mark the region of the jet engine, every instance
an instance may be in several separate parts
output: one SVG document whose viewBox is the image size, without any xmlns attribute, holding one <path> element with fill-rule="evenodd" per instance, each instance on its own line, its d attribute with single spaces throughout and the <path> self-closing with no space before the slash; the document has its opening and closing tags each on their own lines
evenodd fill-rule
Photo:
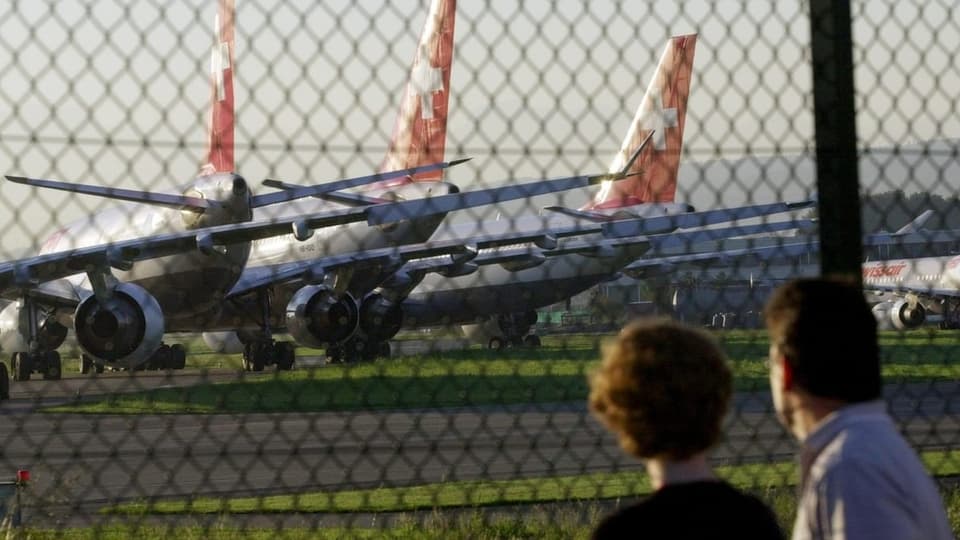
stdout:
<svg viewBox="0 0 960 540">
<path fill-rule="evenodd" d="M 132 369 L 147 360 L 160 347 L 164 332 L 164 319 L 162 311 L 156 299 L 142 288 L 131 283 L 119 283 L 108 298 L 101 299 L 94 295 L 89 296 L 77 306 L 74 316 L 74 324 L 78 344 L 84 353 L 106 363 Z"/>
<path fill-rule="evenodd" d="M 926 319 L 926 310 L 921 303 L 907 299 L 900 299 L 883 302 L 873 306 L 872 311 L 878 322 L 881 328 L 892 328 L 898 330 L 911 329 L 919 327 Z"/>
<path fill-rule="evenodd" d="M 288 332 L 300 344 L 313 347 L 323 347 L 329 344 L 341 342 L 349 337 L 356 331 L 359 321 L 359 310 L 356 302 L 350 294 L 346 293 L 339 296 L 326 285 L 309 285 L 301 288 L 293 296 L 286 308 L 286 324 Z"/>
<path fill-rule="evenodd" d="M 15 302 L 7 305 L 0 313 L 0 348 L 6 352 L 26 352 L 30 350 L 28 339 L 30 321 L 27 319 L 28 314 L 22 302 Z M 38 332 L 37 336 L 40 350 L 45 351 L 53 351 L 62 345 L 67 335 L 67 327 L 60 323 L 53 317 L 48 317 L 38 314 L 35 324 Z"/>
<path fill-rule="evenodd" d="M 394 337 L 401 327 L 403 320 L 403 313 L 401 305 L 386 298 L 378 293 L 373 293 L 366 296 L 361 304 L 359 326 L 367 336 L 378 341 L 385 341 Z"/>
</svg>

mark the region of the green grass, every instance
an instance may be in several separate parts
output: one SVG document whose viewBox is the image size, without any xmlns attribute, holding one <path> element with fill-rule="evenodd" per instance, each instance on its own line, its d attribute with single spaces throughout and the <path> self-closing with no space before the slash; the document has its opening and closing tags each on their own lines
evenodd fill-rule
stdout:
<svg viewBox="0 0 960 540">
<path fill-rule="evenodd" d="M 551 503 L 565 501 L 591 501 L 635 497 L 651 493 L 651 488 L 646 473 L 638 470 L 555 477 L 484 481 L 450 482 L 403 487 L 325 492 L 308 492 L 260 497 L 218 498 L 200 498 L 129 503 L 107 508 L 103 512 L 135 515 L 162 514 L 288 513 L 295 512 L 320 513 L 397 512 L 433 509 Z M 717 474 L 741 489 L 766 491 L 789 488 L 797 484 L 796 463 L 791 462 L 759 463 L 717 467 Z M 933 475 L 947 476 L 960 474 L 960 451 L 928 451 L 920 456 Z"/>
<path fill-rule="evenodd" d="M 363 539 L 391 538 L 400 540 L 413 539 L 437 540 L 446 539 L 496 540 L 517 539 L 585 539 L 607 511 L 601 508 L 595 500 L 561 507 L 528 507 L 521 515 L 494 517 L 479 510 L 462 514 L 433 513 L 422 522 L 402 518 L 398 524 L 382 528 L 371 528 L 366 525 L 324 528 L 310 527 L 241 528 L 231 524 L 229 515 L 223 515 L 212 525 L 193 524 L 187 515 L 175 525 L 158 525 L 148 522 L 144 516 L 126 516 L 121 523 L 78 528 L 62 528 L 48 529 L 28 528 L 9 532 L 7 538 L 46 540 L 67 538 L 83 540 L 118 540 L 128 538 L 194 540 L 224 540 L 238 538 L 259 540 L 278 538 L 291 540 L 356 538 Z M 771 488 L 754 492 L 772 508 L 788 538 L 796 508 L 795 490 L 791 488 Z M 954 535 L 960 535 L 960 488 L 948 487 L 941 491 Z"/>
<path fill-rule="evenodd" d="M 567 402 L 585 401 L 588 389 L 586 377 L 599 358 L 600 344 L 606 335 L 549 336 L 540 350 L 515 349 L 498 353 L 476 348 L 355 365 L 302 369 L 286 373 L 257 375 L 226 383 L 203 383 L 188 387 L 159 389 L 110 395 L 96 401 L 82 401 L 46 409 L 55 412 L 131 414 L 150 413 L 200 413 L 309 412 Z M 955 380 L 960 378 L 960 343 L 954 334 L 891 334 L 882 336 L 884 372 L 886 379 L 900 381 Z M 768 383 L 765 361 L 768 347 L 764 332 L 738 331 L 719 334 L 731 360 L 737 391 L 766 391 Z M 301 355 L 319 352 L 300 351 Z"/>
</svg>

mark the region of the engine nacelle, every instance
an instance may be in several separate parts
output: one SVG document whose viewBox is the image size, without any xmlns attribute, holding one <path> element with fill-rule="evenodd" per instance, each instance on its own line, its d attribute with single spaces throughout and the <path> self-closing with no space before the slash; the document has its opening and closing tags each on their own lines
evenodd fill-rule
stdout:
<svg viewBox="0 0 960 540">
<path fill-rule="evenodd" d="M 203 341 L 212 352 L 223 354 L 241 354 L 244 350 L 244 346 L 236 332 L 203 332 L 202 337 Z"/>
<path fill-rule="evenodd" d="M 359 327 L 368 337 L 376 340 L 385 341 L 395 337 L 403 322 L 403 311 L 401 305 L 384 297 L 378 293 L 373 293 L 366 296 L 361 305 Z"/>
<path fill-rule="evenodd" d="M 288 332 L 299 344 L 314 347 L 324 347 L 329 344 L 343 342 L 356 331 L 359 321 L 359 309 L 353 297 L 346 293 L 339 297 L 328 287 L 321 285 L 308 285 L 298 290 L 287 305 L 285 318 Z"/>
<path fill-rule="evenodd" d="M 923 305 L 918 302 L 912 302 L 906 299 L 901 299 L 883 302 L 876 305 L 871 309 L 881 328 L 892 328 L 898 330 L 913 329 L 922 325 L 926 319 L 926 310 Z"/>
<path fill-rule="evenodd" d="M 156 299 L 142 288 L 131 283 L 120 283 L 115 288 L 109 298 L 103 301 L 91 294 L 77 306 L 74 316 L 74 325 L 78 344 L 84 353 L 104 363 L 129 369 L 133 369 L 148 359 L 161 345 L 164 332 L 164 319 L 162 311 Z"/>
<path fill-rule="evenodd" d="M 28 313 L 22 302 L 14 302 L 7 305 L 0 313 L 0 349 L 7 353 L 18 352 L 26 352 L 30 350 L 28 339 L 29 327 Z M 39 350 L 48 351 L 56 350 L 65 340 L 68 331 L 67 327 L 53 319 L 42 320 L 38 315 L 36 322 L 38 333 Z"/>
</svg>

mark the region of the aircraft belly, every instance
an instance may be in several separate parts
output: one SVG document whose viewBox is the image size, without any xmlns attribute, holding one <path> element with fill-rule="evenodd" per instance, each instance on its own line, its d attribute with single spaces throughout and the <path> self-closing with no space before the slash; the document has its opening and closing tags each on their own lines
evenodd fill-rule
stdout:
<svg viewBox="0 0 960 540">
<path fill-rule="evenodd" d="M 431 276 L 411 295 L 407 303 L 409 315 L 407 325 L 411 326 L 473 322 L 488 315 L 540 308 L 562 301 L 589 288 L 615 273 L 621 266 L 619 260 L 614 264 L 604 259 L 593 259 L 577 255 L 566 255 L 550 259 L 540 266 L 512 273 L 498 265 L 484 266 L 472 275 L 455 278 L 445 278 L 441 276 Z"/>
<path fill-rule="evenodd" d="M 156 298 L 166 318 L 172 318 L 211 310 L 222 301 L 224 296 L 235 283 L 242 271 L 243 257 L 235 253 L 208 255 L 197 252 L 137 262 L 130 271 L 122 272 L 115 271 L 115 275 L 120 281 L 133 283 L 142 287 Z"/>
</svg>

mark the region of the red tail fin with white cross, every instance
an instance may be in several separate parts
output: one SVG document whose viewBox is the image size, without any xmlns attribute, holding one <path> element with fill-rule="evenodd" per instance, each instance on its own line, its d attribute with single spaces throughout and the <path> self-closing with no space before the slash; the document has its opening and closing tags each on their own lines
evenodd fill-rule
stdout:
<svg viewBox="0 0 960 540">
<path fill-rule="evenodd" d="M 443 161 L 444 156 L 448 110 L 449 85 L 453 53 L 453 43 L 456 0 L 433 0 L 421 36 L 387 154 L 380 168 L 380 172 L 410 168 Z M 390 182 L 391 184 L 406 183 L 412 181 L 439 181 L 443 172 L 438 170 L 424 173 Z"/>
<path fill-rule="evenodd" d="M 629 172 L 637 174 L 622 180 L 605 182 L 596 197 L 581 210 L 615 209 L 644 203 L 673 202 L 675 197 L 687 102 L 689 93 L 696 38 L 696 34 L 674 37 L 670 39 L 620 150 L 610 166 L 610 173 L 619 172 L 631 156 L 652 130 L 653 134 Z"/>
<path fill-rule="evenodd" d="M 218 14 L 215 20 L 214 29 L 216 39 L 211 54 L 210 66 L 212 78 L 211 112 L 207 162 L 202 167 L 201 174 L 211 174 L 217 172 L 231 172 L 235 171 L 234 150 L 234 97 L 233 74 L 235 42 L 234 38 L 235 18 L 235 0 L 220 0 Z"/>
</svg>

